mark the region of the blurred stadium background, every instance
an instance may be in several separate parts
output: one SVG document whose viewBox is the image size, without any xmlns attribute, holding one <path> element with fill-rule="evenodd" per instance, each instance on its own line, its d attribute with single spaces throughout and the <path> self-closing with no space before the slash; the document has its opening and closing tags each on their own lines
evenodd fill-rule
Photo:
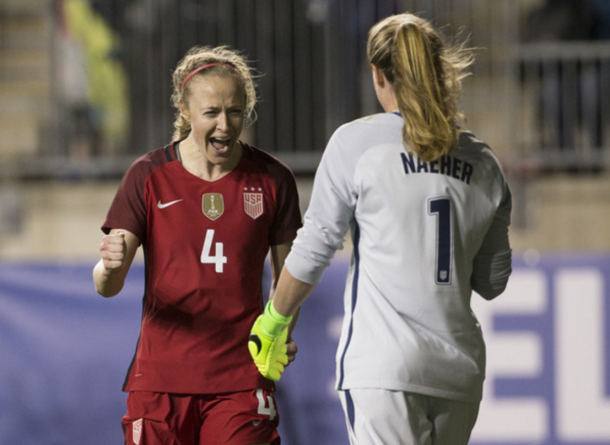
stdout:
<svg viewBox="0 0 610 445">
<path fill-rule="evenodd" d="M 515 199 L 511 238 L 515 251 L 515 274 L 504 297 L 489 305 L 473 305 L 487 333 L 490 369 L 483 407 L 473 444 L 610 445 L 610 311 L 610 228 L 610 0 L 0 0 L 0 444 L 121 444 L 119 420 L 125 408 L 120 386 L 138 335 L 142 269 L 138 263 L 122 296 L 108 302 L 95 295 L 89 273 L 98 258 L 99 228 L 125 169 L 140 154 L 168 143 L 172 133 L 171 72 L 186 50 L 194 45 L 227 44 L 244 51 L 261 75 L 258 120 L 243 137 L 287 162 L 298 176 L 302 210 L 306 211 L 312 178 L 328 137 L 341 123 L 378 111 L 364 54 L 367 30 L 384 16 L 404 11 L 417 12 L 478 51 L 472 77 L 465 80 L 462 106 L 472 131 L 491 145 L 503 163 Z M 279 387 L 284 444 L 347 444 L 341 411 L 331 387 L 346 254 L 339 255 L 299 322 L 300 359 Z M 324 351 L 314 350 L 314 342 L 324 344 Z"/>
</svg>

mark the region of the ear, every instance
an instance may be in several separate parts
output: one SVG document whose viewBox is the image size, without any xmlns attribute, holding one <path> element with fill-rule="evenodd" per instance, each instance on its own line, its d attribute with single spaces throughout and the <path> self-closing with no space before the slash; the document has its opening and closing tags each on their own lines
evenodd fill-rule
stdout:
<svg viewBox="0 0 610 445">
<path fill-rule="evenodd" d="M 181 103 L 179 106 L 180 111 L 181 115 L 185 120 L 190 121 L 190 113 L 187 108 L 185 108 L 184 104 Z"/>
<path fill-rule="evenodd" d="M 375 65 L 371 63 L 371 67 L 373 78 L 374 84 L 382 89 L 385 85 L 386 79 L 381 69 Z"/>
</svg>

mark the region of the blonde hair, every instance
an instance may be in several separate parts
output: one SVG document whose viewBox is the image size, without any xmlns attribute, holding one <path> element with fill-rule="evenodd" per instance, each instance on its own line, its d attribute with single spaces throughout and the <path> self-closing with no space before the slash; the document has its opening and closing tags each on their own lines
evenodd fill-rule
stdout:
<svg viewBox="0 0 610 445">
<path fill-rule="evenodd" d="M 191 131 L 191 125 L 181 112 L 181 107 L 187 107 L 191 92 L 189 86 L 195 77 L 211 75 L 232 76 L 242 85 L 245 96 L 245 104 L 244 117 L 246 125 L 252 124 L 256 119 L 255 105 L 257 101 L 256 88 L 254 80 L 255 76 L 248 65 L 248 61 L 237 51 L 227 46 L 212 47 L 206 46 L 195 46 L 188 51 L 185 56 L 181 59 L 173 73 L 173 93 L 171 99 L 176 111 L 172 140 L 177 141 L 185 139 Z M 211 65 L 199 71 L 195 71 L 207 65 Z"/>
<path fill-rule="evenodd" d="M 452 46 L 445 44 L 439 33 L 425 20 L 412 14 L 406 13 L 389 17 L 379 22 L 370 29 L 367 45 L 368 62 L 380 69 L 392 86 L 405 124 L 403 128 L 403 140 L 423 161 L 433 161 L 450 152 L 455 145 L 459 136 L 459 125 L 463 123 L 464 117 L 457 109 L 461 91 L 461 80 L 468 75 L 465 70 L 474 60 L 472 53 L 460 45 Z"/>
</svg>

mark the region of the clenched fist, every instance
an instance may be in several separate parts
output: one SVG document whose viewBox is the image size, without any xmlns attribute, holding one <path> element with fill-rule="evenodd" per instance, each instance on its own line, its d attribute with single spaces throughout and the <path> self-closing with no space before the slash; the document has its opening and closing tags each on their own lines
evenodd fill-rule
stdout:
<svg viewBox="0 0 610 445">
<path fill-rule="evenodd" d="M 102 239 L 100 247 L 101 257 L 105 269 L 109 271 L 115 270 L 121 268 L 125 260 L 127 251 L 127 245 L 125 239 L 125 234 L 122 232 L 117 232 L 114 234 L 105 235 Z"/>
</svg>

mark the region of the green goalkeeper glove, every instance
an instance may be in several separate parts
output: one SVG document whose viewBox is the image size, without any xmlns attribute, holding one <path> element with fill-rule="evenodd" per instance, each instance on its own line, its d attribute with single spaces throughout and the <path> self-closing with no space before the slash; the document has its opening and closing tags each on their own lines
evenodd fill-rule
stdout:
<svg viewBox="0 0 610 445">
<path fill-rule="evenodd" d="M 274 308 L 271 301 L 269 301 L 263 314 L 257 318 L 253 326 L 249 337 L 248 348 L 253 359 L 259 371 L 264 377 L 274 381 L 278 381 L 283 373 L 285 365 L 287 365 L 288 361 L 286 344 L 288 332 L 287 326 L 293 317 L 285 317 L 278 313 Z"/>
</svg>

